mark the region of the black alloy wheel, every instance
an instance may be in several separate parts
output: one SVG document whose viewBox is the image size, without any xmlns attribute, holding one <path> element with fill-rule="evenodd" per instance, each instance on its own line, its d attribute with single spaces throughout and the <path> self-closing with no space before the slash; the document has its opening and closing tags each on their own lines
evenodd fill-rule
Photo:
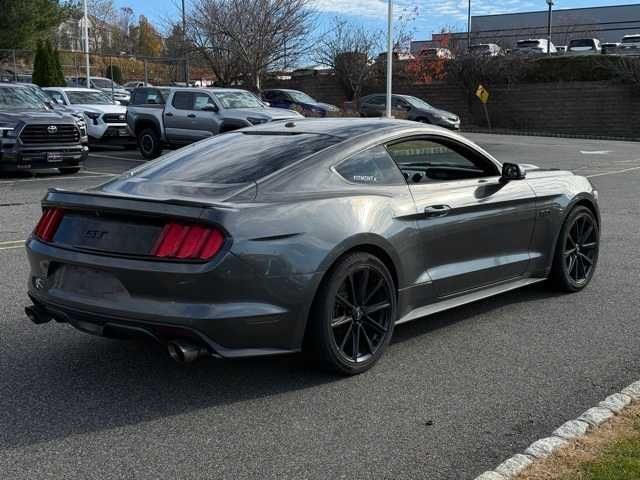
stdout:
<svg viewBox="0 0 640 480">
<path fill-rule="evenodd" d="M 162 153 L 162 148 L 159 135 L 153 128 L 145 128 L 138 134 L 138 143 L 139 149 L 143 157 L 149 160 L 157 158 Z"/>
<path fill-rule="evenodd" d="M 371 367 L 381 356 L 392 335 L 396 316 L 396 294 L 393 280 L 386 266 L 375 256 L 365 253 L 358 253 L 347 257 L 336 266 L 321 289 L 317 311 L 313 313 L 311 331 L 316 349 L 324 363 L 340 373 L 351 375 L 361 373 Z"/>
<path fill-rule="evenodd" d="M 577 207 L 570 214 L 562 230 L 558 244 L 552 277 L 557 286 L 564 290 L 571 292 L 579 291 L 586 287 L 594 275 L 598 259 L 599 249 L 599 227 L 596 219 L 591 211 L 585 207 Z"/>
</svg>

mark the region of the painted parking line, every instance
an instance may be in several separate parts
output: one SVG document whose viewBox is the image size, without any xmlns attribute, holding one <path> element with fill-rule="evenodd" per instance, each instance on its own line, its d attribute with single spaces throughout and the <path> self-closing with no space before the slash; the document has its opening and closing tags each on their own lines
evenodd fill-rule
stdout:
<svg viewBox="0 0 640 480">
<path fill-rule="evenodd" d="M 638 170 L 640 170 L 640 166 L 636 167 L 621 170 L 606 172 L 590 175 L 587 176 L 587 178 L 592 178 L 604 176 L 620 174 Z"/>
<path fill-rule="evenodd" d="M 18 240 L 14 241 L 8 241 L 0 242 L 0 251 L 3 250 L 8 250 L 24 248 L 25 240 Z"/>
<path fill-rule="evenodd" d="M 142 163 L 147 161 L 143 159 L 126 158 L 113 155 L 109 155 L 98 153 L 91 153 L 89 156 L 90 158 L 98 160 L 101 159 L 107 159 L 119 161 Z"/>
</svg>

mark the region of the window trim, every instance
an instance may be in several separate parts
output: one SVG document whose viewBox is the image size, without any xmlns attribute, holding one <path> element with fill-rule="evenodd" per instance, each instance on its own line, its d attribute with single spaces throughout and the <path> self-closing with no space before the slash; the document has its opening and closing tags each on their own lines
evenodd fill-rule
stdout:
<svg viewBox="0 0 640 480">
<path fill-rule="evenodd" d="M 427 187 L 431 185 L 439 185 L 452 182 L 471 181 L 485 180 L 502 176 L 500 166 L 490 158 L 484 155 L 480 152 L 467 145 L 452 138 L 442 137 L 436 135 L 422 134 L 416 135 L 393 140 L 383 143 L 384 147 L 387 151 L 399 170 L 402 172 L 402 170 L 394 158 L 388 150 L 389 146 L 410 141 L 423 140 L 432 142 L 446 147 L 470 161 L 468 156 L 457 150 L 457 147 L 464 152 L 467 152 L 493 168 L 494 174 L 486 174 L 480 177 L 452 180 L 432 181 L 422 184 L 413 184 L 404 179 L 410 187 Z"/>
</svg>

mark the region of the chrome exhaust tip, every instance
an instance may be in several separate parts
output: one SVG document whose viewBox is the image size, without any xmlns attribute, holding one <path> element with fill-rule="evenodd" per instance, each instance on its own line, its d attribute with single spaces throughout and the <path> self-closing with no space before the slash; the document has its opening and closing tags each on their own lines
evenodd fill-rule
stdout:
<svg viewBox="0 0 640 480">
<path fill-rule="evenodd" d="M 173 340 L 167 343 L 168 352 L 171 358 L 177 363 L 183 365 L 187 365 L 192 363 L 204 356 L 208 356 L 209 352 L 204 348 L 184 340 Z"/>
</svg>

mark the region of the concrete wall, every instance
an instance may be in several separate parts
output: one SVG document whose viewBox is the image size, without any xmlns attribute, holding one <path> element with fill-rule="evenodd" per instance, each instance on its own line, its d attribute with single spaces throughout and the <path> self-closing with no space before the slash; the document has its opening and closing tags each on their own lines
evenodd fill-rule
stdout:
<svg viewBox="0 0 640 480">
<path fill-rule="evenodd" d="M 511 130 L 532 133 L 536 133 L 640 139 L 640 87 L 602 82 L 574 82 L 570 83 L 550 83 L 524 84 L 511 87 L 488 87 L 491 95 L 488 107 L 494 129 Z M 394 93 L 415 95 L 424 99 L 436 107 L 451 111 L 461 116 L 464 126 L 472 128 L 487 127 L 484 113 L 478 100 L 464 91 L 461 87 L 447 84 L 415 85 L 395 83 Z M 311 78 L 282 82 L 269 82 L 268 88 L 290 88 L 304 91 L 320 101 L 341 106 L 347 100 L 335 78 Z M 383 93 L 384 86 L 368 88 L 365 93 Z"/>
</svg>

